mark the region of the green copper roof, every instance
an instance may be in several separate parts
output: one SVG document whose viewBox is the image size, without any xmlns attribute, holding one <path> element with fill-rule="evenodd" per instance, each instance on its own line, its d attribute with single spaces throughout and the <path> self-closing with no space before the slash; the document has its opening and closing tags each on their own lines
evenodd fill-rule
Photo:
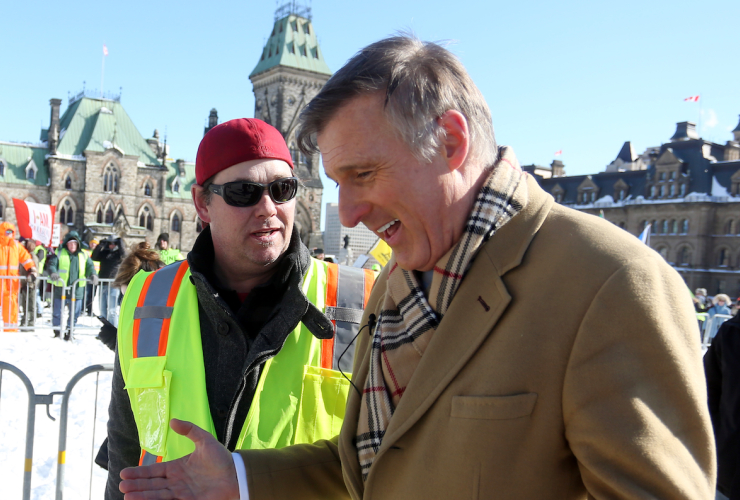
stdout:
<svg viewBox="0 0 740 500">
<path fill-rule="evenodd" d="M 192 200 L 191 187 L 195 182 L 195 163 L 185 162 L 183 166 L 185 175 L 181 177 L 177 164 L 168 158 L 165 164 L 168 170 L 166 177 L 165 193 L 165 197 L 170 198 L 179 198 L 185 200 Z M 173 191 L 173 187 L 175 179 L 179 179 L 179 189 L 177 192 Z"/>
<path fill-rule="evenodd" d="M 149 146 L 139 132 L 120 103 L 112 100 L 89 98 L 85 97 L 71 104 L 60 119 L 60 135 L 61 139 L 57 148 L 57 153 L 63 155 L 79 156 L 85 151 L 91 151 L 102 152 L 113 147 L 117 148 L 127 155 L 138 156 L 141 162 L 148 165 L 159 165 L 160 163 Z"/>
<path fill-rule="evenodd" d="M 278 66 L 283 66 L 328 75 L 332 74 L 323 57 L 311 21 L 295 14 L 291 14 L 275 22 L 272 33 L 265 46 L 259 62 L 249 76 L 253 76 Z"/>
<path fill-rule="evenodd" d="M 29 185 L 46 186 L 49 178 L 48 173 L 48 168 L 44 165 L 46 155 L 48 151 L 45 147 L 36 145 L 0 142 L 0 160 L 3 164 L 1 169 L 0 182 Z M 37 168 L 33 179 L 27 179 L 27 168 L 32 160 Z"/>
</svg>

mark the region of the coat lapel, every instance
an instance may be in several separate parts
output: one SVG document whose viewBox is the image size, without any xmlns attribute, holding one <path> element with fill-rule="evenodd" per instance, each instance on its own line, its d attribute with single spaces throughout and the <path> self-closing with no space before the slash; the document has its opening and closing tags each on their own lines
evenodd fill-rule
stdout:
<svg viewBox="0 0 740 500">
<path fill-rule="evenodd" d="M 484 254 L 480 254 L 477 258 L 457 292 L 451 305 L 430 342 L 416 369 L 402 398 L 391 419 L 376 460 L 425 413 L 445 388 L 455 377 L 490 333 L 509 303 L 511 298 L 490 259 Z"/>
<path fill-rule="evenodd" d="M 389 424 L 376 460 L 420 419 L 493 331 L 495 326 L 507 308 L 511 298 L 502 279 L 503 275 L 520 264 L 532 239 L 543 223 L 553 204 L 552 198 L 543 191 L 531 177 L 527 176 L 529 194 L 527 203 L 521 212 L 499 230 L 480 250 L 458 291 L 451 305 L 429 344 Z"/>
</svg>

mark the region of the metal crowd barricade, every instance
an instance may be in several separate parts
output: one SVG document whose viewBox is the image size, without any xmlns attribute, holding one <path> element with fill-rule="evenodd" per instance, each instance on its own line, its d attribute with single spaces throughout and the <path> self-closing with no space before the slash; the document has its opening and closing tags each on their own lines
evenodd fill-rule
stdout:
<svg viewBox="0 0 740 500">
<path fill-rule="evenodd" d="M 97 332 L 101 325 L 97 319 L 75 324 L 74 312 L 78 302 L 76 294 L 78 288 L 87 286 L 92 280 L 77 280 L 64 287 L 54 287 L 50 277 L 40 275 L 35 283 L 31 283 L 26 276 L 0 276 L 0 334 L 8 329 L 23 331 L 33 331 L 43 328 L 55 328 L 73 337 L 75 330 Z M 117 305 L 118 294 L 112 285 L 114 279 L 99 279 L 97 286 L 82 294 L 80 318 L 95 318 L 99 315 L 109 319 L 111 315 L 117 316 Z M 15 287 L 17 282 L 17 289 L 13 293 L 17 295 L 12 313 L 17 317 L 17 324 L 5 325 L 3 313 L 4 309 L 5 291 L 9 287 Z M 54 296 L 54 288 L 62 288 L 62 298 L 60 316 L 60 325 L 53 327 Z M 88 302 L 88 296 L 92 297 L 93 303 Z M 70 310 L 65 314 L 65 307 Z"/>
<path fill-rule="evenodd" d="M 732 315 L 716 314 L 711 317 L 707 317 L 703 325 L 702 340 L 702 345 L 704 348 L 708 347 L 713 339 L 722 323 L 732 318 Z"/>
<path fill-rule="evenodd" d="M 46 404 L 48 417 L 54 420 L 49 411 L 49 404 L 53 404 L 53 396 L 64 394 L 59 392 L 53 392 L 47 395 L 37 395 L 34 390 L 32 384 L 26 375 L 16 367 L 8 363 L 0 361 L 0 396 L 2 392 L 2 374 L 4 370 L 14 373 L 23 383 L 28 394 L 28 409 L 25 441 L 24 472 L 23 479 L 22 500 L 30 500 L 32 467 L 33 461 L 33 448 L 35 425 L 35 406 L 39 404 Z"/>
<path fill-rule="evenodd" d="M 59 442 L 56 484 L 56 500 L 63 500 L 64 475 L 66 462 L 67 438 L 68 410 L 69 401 L 71 393 L 75 386 L 82 378 L 91 373 L 98 373 L 98 379 L 96 382 L 95 405 L 95 411 L 93 419 L 91 465 L 89 491 L 89 498 L 91 498 L 94 459 L 95 447 L 95 431 L 97 420 L 97 401 L 99 381 L 99 372 L 104 371 L 113 371 L 113 364 L 101 364 L 87 367 L 76 374 L 68 383 L 63 394 L 62 404 L 60 414 Z"/>
<path fill-rule="evenodd" d="M 112 285 L 114 278 L 105 279 L 99 278 L 98 283 L 92 290 L 92 295 L 94 302 L 91 308 L 91 314 L 87 314 L 88 306 L 88 295 L 87 290 L 83 293 L 80 317 L 95 317 L 98 315 L 110 320 L 110 312 L 116 310 L 118 304 L 111 304 L 118 301 L 118 293 L 112 293 L 114 288 Z M 77 301 L 76 296 L 78 287 L 85 287 L 92 282 L 88 279 L 78 279 L 71 283 L 65 292 L 70 299 L 70 311 L 67 320 L 70 336 L 74 335 L 75 330 L 89 330 L 97 332 L 100 328 L 100 323 L 96 322 L 92 325 L 78 324 L 74 321 L 74 310 Z"/>
<path fill-rule="evenodd" d="M 29 378 L 18 368 L 8 363 L 0 361 L 0 396 L 2 392 L 2 376 L 4 369 L 13 373 L 23 382 L 28 394 L 28 411 L 25 441 L 24 468 L 22 495 L 22 500 L 31 500 L 31 479 L 33 467 L 33 450 L 35 426 L 35 406 L 41 404 L 46 405 L 47 415 L 52 421 L 56 419 L 49 413 L 49 405 L 53 403 L 54 396 L 62 396 L 62 401 L 60 413 L 59 439 L 56 487 L 56 500 L 63 500 L 64 475 L 66 462 L 68 416 L 69 402 L 72 391 L 80 380 L 91 373 L 97 373 L 95 400 L 95 408 L 93 420 L 91 467 L 89 490 L 89 498 L 92 498 L 92 484 L 95 447 L 95 431 L 97 420 L 97 405 L 99 386 L 99 372 L 113 372 L 113 364 L 92 365 L 78 372 L 68 383 L 64 391 L 42 395 L 36 394 Z"/>
</svg>

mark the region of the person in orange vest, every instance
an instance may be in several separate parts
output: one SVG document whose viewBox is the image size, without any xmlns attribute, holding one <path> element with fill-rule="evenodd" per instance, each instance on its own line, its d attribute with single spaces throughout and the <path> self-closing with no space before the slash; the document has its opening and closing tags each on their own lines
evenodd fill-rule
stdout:
<svg viewBox="0 0 740 500">
<path fill-rule="evenodd" d="M 29 253 L 20 243 L 15 240 L 15 226 L 8 222 L 3 222 L 0 226 L 0 276 L 19 276 L 19 266 L 23 266 L 28 273 L 28 279 L 34 285 L 39 274 Z M 2 309 L 2 319 L 5 331 L 17 331 L 18 323 L 18 300 L 20 284 L 18 279 L 0 278 L 0 301 Z"/>
</svg>

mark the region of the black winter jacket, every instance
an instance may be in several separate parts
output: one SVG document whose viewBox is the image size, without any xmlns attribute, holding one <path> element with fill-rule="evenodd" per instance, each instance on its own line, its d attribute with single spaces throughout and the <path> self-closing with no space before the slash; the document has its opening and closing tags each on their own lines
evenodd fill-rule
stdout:
<svg viewBox="0 0 740 500">
<path fill-rule="evenodd" d="M 91 259 L 100 263 L 100 269 L 99 276 L 104 279 L 115 278 L 120 264 L 125 256 L 125 252 L 123 246 L 123 242 L 120 238 L 113 240 L 116 244 L 116 248 L 111 250 L 108 245 L 110 240 L 105 240 L 98 245 L 92 252 Z"/>
<path fill-rule="evenodd" d="M 318 338 L 332 338 L 333 324 L 306 298 L 301 289 L 303 278 L 310 264 L 310 255 L 294 228 L 288 251 L 284 254 L 276 272 L 269 282 L 253 289 L 242 305 L 235 291 L 220 288 L 211 267 L 214 257 L 210 228 L 202 231 L 188 257 L 191 273 L 191 280 L 197 291 L 208 400 L 218 440 L 233 452 L 240 431 L 249 409 L 264 362 L 278 353 L 290 333 L 301 321 Z M 138 442 L 138 434 L 121 372 L 118 353 L 116 353 L 108 424 L 109 472 L 105 496 L 106 500 L 124 498 L 118 489 L 121 469 L 137 465 L 141 451 Z"/>
<path fill-rule="evenodd" d="M 740 460 L 740 313 L 721 325 L 704 357 L 704 363 L 708 393 L 708 404 L 716 441 L 718 464 L 717 489 L 732 500 L 740 499 L 740 474 L 738 474 L 738 464 Z"/>
</svg>

